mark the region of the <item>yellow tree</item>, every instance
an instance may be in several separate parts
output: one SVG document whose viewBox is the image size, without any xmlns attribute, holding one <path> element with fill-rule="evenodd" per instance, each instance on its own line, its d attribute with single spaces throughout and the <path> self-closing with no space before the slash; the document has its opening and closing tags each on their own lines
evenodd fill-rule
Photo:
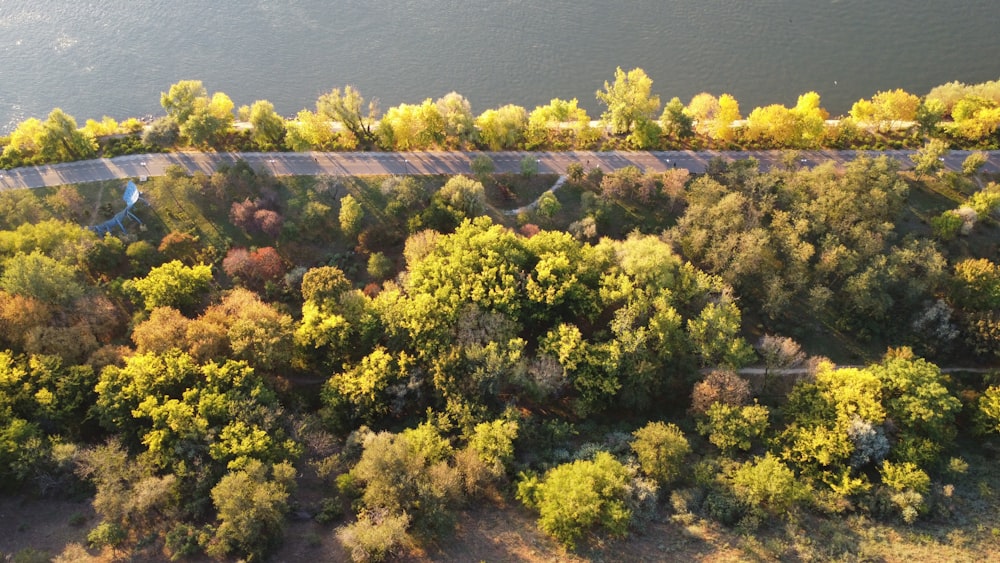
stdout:
<svg viewBox="0 0 1000 563">
<path fill-rule="evenodd" d="M 627 73 L 618 67 L 615 74 L 615 80 L 613 84 L 605 81 L 603 89 L 596 92 L 597 99 L 609 108 L 602 115 L 602 120 L 611 125 L 613 134 L 629 134 L 640 122 L 653 120 L 660 107 L 660 100 L 659 96 L 651 94 L 652 81 L 641 68 L 632 69 Z"/>
<path fill-rule="evenodd" d="M 876 125 L 880 131 L 886 131 L 892 128 L 895 122 L 908 122 L 915 121 L 917 117 L 917 111 L 920 106 L 920 99 L 916 96 L 900 89 L 890 91 L 878 92 L 870 101 L 862 99 L 855 103 L 850 111 L 851 117 L 857 121 Z"/>
<path fill-rule="evenodd" d="M 710 133 L 713 139 L 726 143 L 732 142 L 735 138 L 735 130 L 732 123 L 740 119 L 740 113 L 738 101 L 731 94 L 722 94 L 718 100 L 718 110 Z"/>
<path fill-rule="evenodd" d="M 760 142 L 767 142 L 777 147 L 792 147 L 799 137 L 799 120 L 793 111 L 781 104 L 773 104 L 763 107 L 756 108 L 748 115 L 745 133 L 748 140 Z"/>
<path fill-rule="evenodd" d="M 523 140 L 528 120 L 527 111 L 523 107 L 509 104 L 500 108 L 487 110 L 476 119 L 475 123 L 479 130 L 480 141 L 491 150 L 507 150 L 517 148 Z"/>
<path fill-rule="evenodd" d="M 694 96 L 687 106 L 685 112 L 694 122 L 695 130 L 700 134 L 705 135 L 709 133 L 711 126 L 715 119 L 719 111 L 719 100 L 713 95 L 705 91 Z"/>
<path fill-rule="evenodd" d="M 392 150 L 407 150 L 426 149 L 441 145 L 445 139 L 445 121 L 438 108 L 433 101 L 429 98 L 419 105 L 403 104 L 390 108 L 383 117 L 379 125 L 378 133 L 383 147 Z"/>
<path fill-rule="evenodd" d="M 799 96 L 796 106 L 792 111 L 799 121 L 799 134 L 798 145 L 803 147 L 810 146 L 815 146 L 823 135 L 826 120 L 829 116 L 828 112 L 820 106 L 820 97 L 818 93 L 811 91 Z"/>
<path fill-rule="evenodd" d="M 563 123 L 572 123 L 572 127 L 577 131 L 589 126 L 590 119 L 586 111 L 578 106 L 578 100 L 575 98 L 568 101 L 560 99 L 552 99 L 548 105 L 536 107 L 531 113 L 528 120 L 527 141 L 529 148 L 544 145 L 557 140 L 563 136 Z"/>
</svg>

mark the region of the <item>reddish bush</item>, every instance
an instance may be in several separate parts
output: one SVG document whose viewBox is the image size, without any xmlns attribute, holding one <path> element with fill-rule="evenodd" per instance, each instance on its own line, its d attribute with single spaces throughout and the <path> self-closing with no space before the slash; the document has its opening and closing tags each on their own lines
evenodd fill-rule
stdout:
<svg viewBox="0 0 1000 563">
<path fill-rule="evenodd" d="M 243 248 L 232 248 L 223 261 L 223 270 L 231 277 L 238 277 L 248 285 L 258 285 L 263 282 L 275 280 L 284 275 L 287 270 L 286 263 L 273 247 L 264 247 L 250 252 Z"/>
</svg>

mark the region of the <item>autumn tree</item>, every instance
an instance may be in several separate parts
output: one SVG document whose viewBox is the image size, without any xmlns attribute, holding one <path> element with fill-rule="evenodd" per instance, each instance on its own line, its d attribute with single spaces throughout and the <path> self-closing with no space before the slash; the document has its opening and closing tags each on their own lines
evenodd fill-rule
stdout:
<svg viewBox="0 0 1000 563">
<path fill-rule="evenodd" d="M 204 97 L 195 99 L 192 111 L 185 121 L 180 124 L 180 135 L 194 146 L 219 146 L 226 137 L 232 132 L 235 119 L 233 112 L 234 105 L 231 99 L 225 94 L 221 92 L 215 92 L 211 98 Z"/>
<path fill-rule="evenodd" d="M 614 134 L 622 135 L 630 133 L 642 122 L 654 120 L 660 105 L 659 96 L 651 94 L 652 81 L 642 69 L 638 68 L 625 72 L 618 66 L 613 84 L 605 81 L 604 89 L 596 92 L 596 98 L 608 108 L 602 115 L 602 119 L 610 126 Z"/>
<path fill-rule="evenodd" d="M 272 103 L 266 100 L 257 100 L 250 108 L 249 121 L 252 126 L 252 138 L 256 144 L 264 150 L 273 150 L 281 147 L 285 136 L 285 120 L 277 114 Z"/>
<path fill-rule="evenodd" d="M 475 119 L 471 109 L 471 105 L 465 97 L 455 92 L 451 92 L 434 102 L 444 122 L 445 145 L 450 148 L 464 148 L 474 143 L 476 139 Z"/>
<path fill-rule="evenodd" d="M 584 109 L 579 107 L 577 99 L 567 100 L 556 99 L 551 100 L 548 105 L 536 107 L 529 116 L 526 138 L 526 146 L 530 149 L 541 147 L 547 147 L 562 149 L 574 147 L 578 138 L 590 129 L 590 118 Z"/>
<path fill-rule="evenodd" d="M 478 129 L 480 142 L 492 151 L 517 149 L 523 141 L 528 123 L 528 114 L 524 107 L 513 105 L 507 105 L 499 108 L 486 110 L 475 119 L 475 124 Z"/>
<path fill-rule="evenodd" d="M 161 105 L 168 115 L 179 125 L 184 124 L 191 115 L 195 112 L 196 100 L 206 98 L 209 94 L 200 80 L 183 80 L 171 85 L 167 93 L 161 93 Z"/>
<path fill-rule="evenodd" d="M 429 98 L 419 105 L 403 104 L 390 108 L 380 120 L 377 132 L 381 146 L 389 150 L 424 150 L 440 146 L 445 141 L 445 121 L 437 105 Z"/>
<path fill-rule="evenodd" d="M 880 91 L 869 100 L 862 99 L 855 103 L 850 110 L 850 116 L 856 121 L 876 125 L 880 131 L 888 131 L 896 124 L 900 122 L 910 122 L 915 120 L 920 103 L 919 97 L 899 89 L 890 91 Z"/>
<path fill-rule="evenodd" d="M 915 154 L 910 157 L 914 165 L 914 170 L 918 179 L 925 174 L 931 174 L 943 168 L 943 158 L 948 154 L 949 150 L 948 144 L 944 141 L 937 139 L 933 139 L 918 150 Z"/>
<path fill-rule="evenodd" d="M 336 131 L 328 118 L 320 113 L 302 109 L 297 115 L 295 119 L 286 124 L 287 131 L 285 141 L 289 148 L 296 151 L 309 151 L 313 150 L 324 151 L 356 148 L 357 140 L 348 132 L 346 136 Z"/>
<path fill-rule="evenodd" d="M 132 280 L 128 284 L 137 291 L 146 309 L 150 311 L 158 307 L 169 306 L 184 309 L 195 306 L 209 289 L 213 278 L 211 266 L 202 264 L 190 267 L 184 265 L 177 259 L 150 270 L 146 277 Z"/>
<path fill-rule="evenodd" d="M 337 122 L 359 143 L 367 148 L 375 145 L 376 135 L 373 129 L 379 113 L 377 103 L 374 99 L 366 105 L 364 99 L 358 90 L 348 84 L 342 91 L 338 88 L 334 88 L 331 92 L 323 95 L 317 100 L 317 114 L 326 120 Z"/>
</svg>

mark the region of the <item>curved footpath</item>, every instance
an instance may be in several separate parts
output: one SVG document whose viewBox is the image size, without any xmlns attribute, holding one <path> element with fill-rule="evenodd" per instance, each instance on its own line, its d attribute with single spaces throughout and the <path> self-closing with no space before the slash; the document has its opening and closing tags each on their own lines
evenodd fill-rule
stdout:
<svg viewBox="0 0 1000 563">
<path fill-rule="evenodd" d="M 643 170 L 662 171 L 672 168 L 684 168 L 696 173 L 703 172 L 708 161 L 717 155 L 729 160 L 756 158 L 764 169 L 781 165 L 786 151 L 713 151 L 601 152 L 579 151 L 557 152 L 360 152 L 252 153 L 181 152 L 139 155 L 0 170 L 0 189 L 35 188 L 89 182 L 163 175 L 168 167 L 177 165 L 191 173 L 198 171 L 210 174 L 221 164 L 244 160 L 256 169 L 265 169 L 277 176 L 296 175 L 362 176 L 367 175 L 450 175 L 471 173 L 470 163 L 475 156 L 484 155 L 492 158 L 497 173 L 519 173 L 523 157 L 538 159 L 540 173 L 564 174 L 569 163 L 580 163 L 586 168 L 600 167 L 612 171 L 632 164 Z M 902 168 L 911 168 L 913 150 L 865 151 L 824 151 L 798 151 L 801 166 L 811 166 L 830 160 L 841 165 L 863 153 L 874 156 L 884 154 L 899 161 Z M 963 160 L 973 151 L 951 151 L 944 159 L 944 165 L 950 170 L 960 170 Z M 983 172 L 1000 172 L 1000 151 L 987 151 L 989 158 Z"/>
</svg>

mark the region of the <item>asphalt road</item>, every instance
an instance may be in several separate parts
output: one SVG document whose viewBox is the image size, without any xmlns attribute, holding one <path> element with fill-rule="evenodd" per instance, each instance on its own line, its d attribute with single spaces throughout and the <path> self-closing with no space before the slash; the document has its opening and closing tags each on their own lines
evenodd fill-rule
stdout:
<svg viewBox="0 0 1000 563">
<path fill-rule="evenodd" d="M 564 174 L 569 164 L 576 162 L 588 169 L 596 167 L 609 171 L 632 165 L 644 170 L 663 171 L 672 168 L 684 168 L 696 173 L 703 172 L 708 161 L 718 155 L 730 161 L 755 157 L 764 169 L 782 165 L 784 151 L 713 151 L 601 152 L 573 151 L 569 152 L 384 152 L 230 153 L 185 152 L 139 155 L 0 170 L 0 189 L 35 188 L 88 182 L 162 175 L 168 167 L 177 165 L 190 172 L 199 171 L 210 174 L 221 164 L 243 159 L 253 167 L 279 176 L 292 175 L 450 175 L 471 173 L 470 163 L 475 156 L 486 155 L 493 160 L 496 172 L 520 172 L 522 159 L 528 157 L 538 159 L 540 173 Z M 841 165 L 855 158 L 861 152 L 872 155 L 885 154 L 899 161 L 903 169 L 913 167 L 909 157 L 916 151 L 892 150 L 885 151 L 799 151 L 800 166 L 812 166 L 830 160 Z M 951 151 L 943 160 L 948 169 L 959 170 L 969 151 Z M 1000 151 L 988 151 L 990 159 L 982 171 L 1000 173 Z"/>
</svg>

